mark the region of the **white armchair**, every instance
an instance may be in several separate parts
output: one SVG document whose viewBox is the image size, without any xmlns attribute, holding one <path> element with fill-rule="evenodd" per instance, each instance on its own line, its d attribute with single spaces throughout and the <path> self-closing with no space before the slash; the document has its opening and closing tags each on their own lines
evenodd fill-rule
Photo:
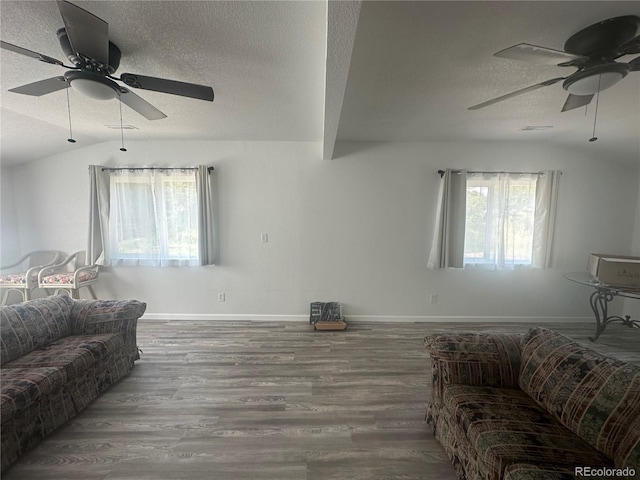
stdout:
<svg viewBox="0 0 640 480">
<path fill-rule="evenodd" d="M 38 287 L 44 289 L 54 289 L 54 295 L 66 290 L 72 298 L 79 298 L 79 289 L 85 287 L 88 289 L 93 299 L 97 299 L 92 286 L 98 279 L 98 265 L 86 265 L 86 251 L 79 251 L 72 254 L 61 263 L 44 268 L 38 273 Z"/>
<path fill-rule="evenodd" d="M 34 251 L 25 255 L 13 264 L 0 267 L 0 290 L 3 292 L 1 304 L 6 305 L 10 294 L 13 290 L 21 295 L 22 301 L 30 300 L 32 291 L 38 287 L 38 274 L 41 269 L 45 267 L 59 262 L 62 257 L 62 253 L 58 251 L 41 250 L 43 251 Z"/>
</svg>

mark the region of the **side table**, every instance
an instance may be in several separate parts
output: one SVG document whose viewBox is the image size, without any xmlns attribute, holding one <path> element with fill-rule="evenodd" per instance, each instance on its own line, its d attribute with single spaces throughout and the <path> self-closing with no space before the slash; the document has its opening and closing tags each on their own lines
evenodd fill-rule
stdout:
<svg viewBox="0 0 640 480">
<path fill-rule="evenodd" d="M 633 319 L 628 315 L 621 316 L 608 314 L 608 304 L 616 297 L 625 297 L 640 300 L 640 288 L 628 286 L 619 286 L 604 284 L 595 277 L 585 272 L 572 272 L 564 275 L 564 277 L 571 281 L 594 288 L 595 290 L 590 297 L 590 305 L 596 320 L 596 331 L 595 336 L 589 338 L 592 342 L 596 341 L 609 323 L 619 322 L 622 324 L 631 328 L 635 327 L 640 328 L 640 320 Z"/>
</svg>

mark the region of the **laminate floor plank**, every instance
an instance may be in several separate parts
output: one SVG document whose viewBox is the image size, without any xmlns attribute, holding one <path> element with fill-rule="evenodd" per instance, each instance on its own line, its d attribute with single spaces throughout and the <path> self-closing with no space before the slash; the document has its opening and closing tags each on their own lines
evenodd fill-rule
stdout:
<svg viewBox="0 0 640 480">
<path fill-rule="evenodd" d="M 455 480 L 453 467 L 423 420 L 430 389 L 430 360 L 422 343 L 425 334 L 448 331 L 525 332 L 529 327 L 521 323 L 350 323 L 346 331 L 313 332 L 305 322 L 197 321 L 154 321 L 142 319 L 139 323 L 138 342 L 143 354 L 131 374 L 94 401 L 89 407 L 25 455 L 2 476 L 6 480 L 196 480 L 200 479 L 249 480 Z M 547 325 L 601 351 L 640 365 L 640 332 L 612 324 L 594 345 L 588 339 L 594 329 L 592 324 Z"/>
</svg>

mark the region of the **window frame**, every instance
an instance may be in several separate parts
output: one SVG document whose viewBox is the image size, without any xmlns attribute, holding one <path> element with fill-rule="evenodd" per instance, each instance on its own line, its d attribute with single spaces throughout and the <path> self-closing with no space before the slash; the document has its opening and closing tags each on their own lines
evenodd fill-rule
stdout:
<svg viewBox="0 0 640 480">
<path fill-rule="evenodd" d="M 198 266 L 198 234 L 197 229 L 198 207 L 195 171 L 189 170 L 173 172 L 169 175 L 163 175 L 162 171 L 157 172 L 151 171 L 138 172 L 134 175 L 110 175 L 109 186 L 111 193 L 110 199 L 109 232 L 110 257 L 111 265 L 171 266 Z M 155 204 L 161 206 L 161 212 L 156 212 L 154 225 L 152 227 L 158 239 L 149 251 L 139 253 L 135 252 L 124 252 L 119 248 L 123 239 L 118 235 L 122 219 L 118 208 L 114 208 L 114 202 L 119 200 L 117 192 L 117 184 L 140 184 L 149 185 L 152 192 L 151 196 L 155 196 Z M 194 216 L 192 223 L 195 227 L 195 244 L 190 249 L 191 255 L 170 255 L 170 236 L 166 206 L 168 183 L 186 182 L 192 184 L 192 190 L 189 204 L 194 210 L 189 214 Z M 157 253 L 153 250 L 157 246 Z"/>
<path fill-rule="evenodd" d="M 537 189 L 536 185 L 538 174 L 509 174 L 497 173 L 492 175 L 469 174 L 467 178 L 465 196 L 466 200 L 465 213 L 465 234 L 463 252 L 463 268 L 506 269 L 533 268 L 534 260 L 533 248 L 535 229 Z M 512 195 L 511 189 L 515 187 L 528 187 L 529 191 L 526 200 L 526 209 L 518 211 L 526 213 L 527 219 L 527 235 L 526 244 L 527 254 L 521 258 L 509 258 L 505 256 L 501 261 L 499 241 L 507 233 L 501 233 L 500 223 L 500 216 L 513 216 L 511 209 L 513 203 L 509 204 Z M 468 253 L 469 227 L 469 193 L 475 189 L 487 189 L 484 228 L 484 239 L 482 243 L 482 256 L 476 257 L 470 257 Z M 509 233 L 518 231 L 510 219 L 503 220 L 503 228 L 508 228 Z M 502 247 L 513 245 L 507 239 Z M 500 182 L 509 182 L 503 185 Z"/>
</svg>

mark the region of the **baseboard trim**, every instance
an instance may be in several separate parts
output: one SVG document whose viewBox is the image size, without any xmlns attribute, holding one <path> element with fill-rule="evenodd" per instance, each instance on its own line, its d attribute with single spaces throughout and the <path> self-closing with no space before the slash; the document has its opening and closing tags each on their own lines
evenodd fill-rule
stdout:
<svg viewBox="0 0 640 480">
<path fill-rule="evenodd" d="M 416 316 L 382 315 L 347 315 L 345 318 L 347 322 L 361 322 L 365 323 L 376 322 L 405 323 L 436 323 L 440 322 L 461 323 L 526 323 L 530 324 L 547 323 L 577 323 L 594 322 L 594 317 L 531 316 Z M 176 313 L 156 313 L 150 312 L 143 315 L 142 320 L 180 321 L 178 320 L 197 321 L 259 321 L 308 322 L 308 315 L 266 314 L 212 314 Z"/>
</svg>

